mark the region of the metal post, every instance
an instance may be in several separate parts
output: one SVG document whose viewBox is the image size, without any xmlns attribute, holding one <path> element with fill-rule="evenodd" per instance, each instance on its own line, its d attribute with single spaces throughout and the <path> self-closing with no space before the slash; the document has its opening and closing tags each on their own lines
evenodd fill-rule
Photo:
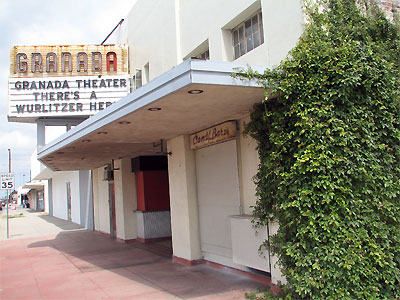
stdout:
<svg viewBox="0 0 400 300">
<path fill-rule="evenodd" d="M 7 199 L 6 203 L 7 219 L 6 221 L 7 225 L 7 239 L 9 239 L 9 190 L 7 190 Z"/>
<path fill-rule="evenodd" d="M 11 149 L 8 149 L 9 155 L 9 173 L 11 173 Z"/>
<path fill-rule="evenodd" d="M 104 44 L 107 40 L 113 33 L 118 27 L 119 26 L 124 22 L 124 19 L 121 19 L 121 20 L 110 33 L 101 44 L 101 45 L 105 45 Z"/>
<path fill-rule="evenodd" d="M 7 203 L 6 201 L 7 205 L 6 209 L 7 211 L 7 239 L 9 239 L 9 201 L 10 203 L 9 195 L 9 191 L 7 188 Z M 9 157 L 9 173 L 11 173 L 11 149 L 8 149 Z"/>
</svg>

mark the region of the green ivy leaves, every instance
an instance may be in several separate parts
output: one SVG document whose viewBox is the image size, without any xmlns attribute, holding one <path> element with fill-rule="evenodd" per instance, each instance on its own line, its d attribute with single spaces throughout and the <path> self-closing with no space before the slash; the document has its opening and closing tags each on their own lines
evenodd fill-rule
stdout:
<svg viewBox="0 0 400 300">
<path fill-rule="evenodd" d="M 264 84 L 268 101 L 256 107 L 246 131 L 257 140 L 260 164 L 256 177 L 258 201 L 253 212 L 261 226 L 273 218 L 279 222 L 281 228 L 271 241 L 272 250 L 279 256 L 281 265 L 288 280 L 283 299 L 397 299 L 400 295 L 400 59 L 400 31 L 369 1 L 343 0 L 319 0 L 316 5 L 310 4 L 305 7 L 309 21 L 297 45 L 277 68 L 258 74 L 249 69 L 236 75 L 246 79 L 256 78 Z"/>
</svg>

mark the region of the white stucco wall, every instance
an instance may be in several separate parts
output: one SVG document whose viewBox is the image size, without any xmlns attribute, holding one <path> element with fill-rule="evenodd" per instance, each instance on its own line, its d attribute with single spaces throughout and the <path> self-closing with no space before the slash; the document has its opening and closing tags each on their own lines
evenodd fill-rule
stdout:
<svg viewBox="0 0 400 300">
<path fill-rule="evenodd" d="M 198 55 L 197 51 L 209 45 L 210 59 L 218 61 L 233 61 L 232 29 L 261 9 L 263 17 L 264 43 L 236 60 L 238 62 L 251 64 L 264 65 L 270 67 L 277 65 L 295 45 L 303 29 L 304 17 L 300 0 L 232 0 L 228 2 L 211 0 L 139 0 L 129 13 L 120 30 L 120 43 L 127 43 L 129 47 L 130 73 L 134 74 L 136 69 L 142 70 L 143 80 L 146 84 L 144 65 L 149 64 L 149 79 L 151 80 L 192 56 Z"/>
<path fill-rule="evenodd" d="M 105 233 L 109 234 L 110 232 L 109 201 L 108 182 L 103 180 L 104 171 L 104 167 L 93 170 L 93 183 L 94 215 L 94 219 L 95 230 Z"/>
<path fill-rule="evenodd" d="M 85 228 L 92 230 L 94 229 L 93 224 L 93 208 L 92 185 L 92 175 L 91 171 L 79 170 L 79 179 L 80 201 L 80 225 Z"/>
<path fill-rule="evenodd" d="M 37 158 L 37 148 L 36 146 L 31 156 L 30 160 L 30 164 L 31 178 L 34 178 L 40 173 L 41 169 L 41 164 L 39 160 Z"/>
<path fill-rule="evenodd" d="M 231 32 L 235 27 L 261 9 L 263 17 L 264 41 L 265 43 L 235 60 L 242 63 L 272 66 L 277 65 L 295 45 L 302 31 L 303 15 L 300 0 L 230 0 L 229 2 L 212 0 L 194 1 L 180 0 L 180 41 L 182 57 L 187 57 L 195 49 L 203 42 L 208 40 L 210 49 L 210 59 L 220 61 L 233 61 L 232 37 Z"/>
<path fill-rule="evenodd" d="M 79 171 L 65 171 L 63 172 L 56 172 L 53 177 L 52 184 L 53 182 L 53 216 L 63 219 L 68 220 L 67 195 L 67 190 L 66 185 L 69 181 L 71 185 L 71 210 L 72 222 L 79 224 L 80 222 L 80 208 L 79 185 Z"/>
<path fill-rule="evenodd" d="M 226 49 L 224 44 L 223 35 L 224 30 L 233 29 L 238 23 L 227 28 L 225 26 L 255 2 L 257 7 L 255 11 L 261 7 L 259 1 L 249 0 L 230 0 L 229 3 L 222 1 L 209 0 L 195 1 L 190 1 L 180 0 L 180 32 L 182 56 L 186 57 L 199 45 L 204 41 L 208 40 L 210 48 L 210 60 L 229 61 L 233 60 L 232 54 L 227 56 L 227 52 L 232 53 L 231 49 Z M 232 39 L 229 37 L 229 46 L 232 46 Z"/>
<path fill-rule="evenodd" d="M 253 177 L 257 174 L 259 162 L 259 158 L 257 150 L 257 143 L 254 139 L 247 135 L 243 135 L 243 133 L 245 126 L 250 120 L 250 115 L 245 118 L 240 120 L 239 125 L 238 148 L 239 158 L 238 162 L 239 164 L 239 175 L 241 190 L 241 205 L 243 214 L 251 214 L 253 209 L 250 207 L 255 205 L 257 198 L 255 194 L 256 192 L 256 185 L 254 184 Z"/>
<path fill-rule="evenodd" d="M 129 44 L 129 55 L 130 61 L 129 66 L 131 75 L 135 73 L 135 69 L 139 69 L 143 71 L 142 78 L 146 84 L 146 79 L 144 65 L 149 64 L 149 75 L 150 80 L 160 75 L 173 67 L 179 63 L 177 60 L 179 50 L 177 46 L 176 32 L 177 30 L 175 12 L 175 0 L 161 0 L 141 1 L 139 0 L 129 13 L 123 25 L 124 29 L 121 30 L 128 35 L 123 37 L 121 42 Z"/>
</svg>

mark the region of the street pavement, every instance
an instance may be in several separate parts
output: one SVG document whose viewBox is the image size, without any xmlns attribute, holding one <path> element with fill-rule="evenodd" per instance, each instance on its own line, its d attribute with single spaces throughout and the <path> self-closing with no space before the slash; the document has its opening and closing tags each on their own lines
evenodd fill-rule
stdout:
<svg viewBox="0 0 400 300">
<path fill-rule="evenodd" d="M 42 299 L 95 300 L 99 299 L 110 300 L 159 300 L 182 299 L 205 300 L 226 300 L 243 299 L 246 292 L 269 288 L 270 282 L 269 278 L 253 276 L 224 267 L 218 268 L 205 264 L 188 267 L 173 261 L 170 240 L 146 244 L 135 242 L 126 244 L 98 233 L 86 230 L 71 222 L 45 215 L 44 213 L 18 207 L 15 211 L 9 211 L 9 215 L 18 215 L 22 213 L 23 217 L 9 219 L 9 229 L 10 235 L 7 240 L 5 210 L 0 213 L 0 300 L 12 299 L 31 300 Z"/>
</svg>

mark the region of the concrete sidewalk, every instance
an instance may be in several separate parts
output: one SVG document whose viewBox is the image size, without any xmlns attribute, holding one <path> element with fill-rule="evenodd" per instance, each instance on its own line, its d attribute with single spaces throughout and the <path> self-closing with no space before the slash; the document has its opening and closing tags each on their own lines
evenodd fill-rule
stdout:
<svg viewBox="0 0 400 300">
<path fill-rule="evenodd" d="M 181 265 L 172 260 L 171 241 L 165 241 L 148 244 L 137 243 L 123 244 L 100 234 L 85 230 L 74 224 L 25 209 L 20 208 L 10 214 L 24 213 L 24 217 L 10 219 L 10 239 L 5 239 L 5 221 L 1 217 L 0 230 L 1 237 L 0 248 L 0 299 L 22 299 L 26 300 L 45 299 L 84 299 L 88 300 L 103 299 L 134 299 L 163 300 L 176 299 L 217 300 L 244 299 L 245 292 L 252 291 L 270 286 L 270 280 L 266 278 L 256 280 L 240 272 L 227 268 L 217 268 L 204 264 L 190 267 Z M 0 216 L 6 215 L 4 210 Z"/>
<path fill-rule="evenodd" d="M 27 238 L 43 236 L 54 236 L 62 232 L 67 232 L 79 230 L 84 230 L 78 225 L 68 221 L 46 215 L 45 213 L 23 208 L 17 204 L 16 210 L 9 209 L 9 231 L 9 239 Z M 6 208 L 4 208 L 0 213 L 0 240 L 6 240 L 7 238 Z M 24 217 L 19 217 L 21 213 Z"/>
</svg>

